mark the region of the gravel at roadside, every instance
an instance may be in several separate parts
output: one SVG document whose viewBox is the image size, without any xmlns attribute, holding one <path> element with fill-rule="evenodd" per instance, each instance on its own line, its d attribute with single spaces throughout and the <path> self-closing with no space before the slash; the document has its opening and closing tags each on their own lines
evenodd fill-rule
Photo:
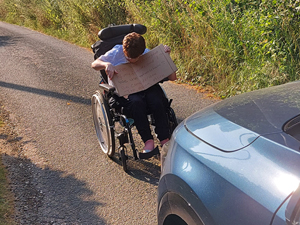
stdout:
<svg viewBox="0 0 300 225">
<path fill-rule="evenodd" d="M 18 134 L 15 124 L 11 121 L 9 113 L 0 104 L 0 118 L 4 123 L 4 125 L 0 127 L 0 148 L 3 163 L 7 169 L 8 173 L 8 182 L 15 199 L 14 203 L 15 211 L 15 222 L 18 224 L 42 224 L 38 217 L 38 208 L 40 207 L 43 197 L 43 193 L 37 189 L 37 184 L 33 181 L 40 176 L 41 176 L 40 169 L 35 166 L 22 152 L 24 143 Z"/>
</svg>

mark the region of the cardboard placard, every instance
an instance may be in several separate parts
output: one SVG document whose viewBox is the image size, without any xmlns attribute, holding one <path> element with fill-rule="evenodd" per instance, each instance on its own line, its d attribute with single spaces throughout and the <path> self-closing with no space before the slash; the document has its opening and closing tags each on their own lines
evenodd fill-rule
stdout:
<svg viewBox="0 0 300 225">
<path fill-rule="evenodd" d="M 170 57 L 168 53 L 166 53 L 162 44 L 161 44 L 140 57 L 136 63 L 129 63 L 123 64 L 116 66 L 116 70 L 118 73 L 113 76 L 112 81 L 119 95 L 123 96 L 138 92 L 146 89 L 159 82 L 178 70 L 176 66 Z"/>
</svg>

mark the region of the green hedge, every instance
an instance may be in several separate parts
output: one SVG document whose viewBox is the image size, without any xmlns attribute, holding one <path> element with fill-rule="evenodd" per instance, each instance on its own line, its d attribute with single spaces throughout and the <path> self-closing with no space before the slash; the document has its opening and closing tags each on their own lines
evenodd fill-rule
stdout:
<svg viewBox="0 0 300 225">
<path fill-rule="evenodd" d="M 152 48 L 161 42 L 172 47 L 172 56 L 179 69 L 179 81 L 205 87 L 212 87 L 216 94 L 222 97 L 226 97 L 261 88 L 280 84 L 299 79 L 299 29 L 300 25 L 299 0 L 262 0 L 258 1 L 240 0 L 197 0 L 193 1 L 177 0 L 124 0 L 118 1 L 104 0 L 0 0 L 0 16 L 2 20 L 13 23 L 28 26 L 87 47 L 97 40 L 97 32 L 102 28 L 110 24 L 141 23 L 147 26 L 148 30 L 146 36 L 148 48 Z"/>
</svg>

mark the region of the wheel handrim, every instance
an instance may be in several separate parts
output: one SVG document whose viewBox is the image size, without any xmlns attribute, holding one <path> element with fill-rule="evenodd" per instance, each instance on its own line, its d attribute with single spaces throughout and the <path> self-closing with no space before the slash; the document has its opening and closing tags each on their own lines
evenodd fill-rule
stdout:
<svg viewBox="0 0 300 225">
<path fill-rule="evenodd" d="M 98 140 L 99 143 L 103 152 L 106 154 L 108 153 L 111 143 L 111 137 L 109 124 L 107 116 L 104 105 L 103 104 L 97 95 L 94 95 L 92 105 L 93 103 L 93 111 L 94 123 Z"/>
</svg>

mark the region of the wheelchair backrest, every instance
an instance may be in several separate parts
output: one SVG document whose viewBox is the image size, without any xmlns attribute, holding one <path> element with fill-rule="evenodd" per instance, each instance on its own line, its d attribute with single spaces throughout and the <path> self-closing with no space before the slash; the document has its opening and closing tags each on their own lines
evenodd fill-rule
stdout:
<svg viewBox="0 0 300 225">
<path fill-rule="evenodd" d="M 147 30 L 145 26 L 140 24 L 130 24 L 126 25 L 111 25 L 103 29 L 98 32 L 98 36 L 100 40 L 94 43 L 91 47 L 94 53 L 94 58 L 95 60 L 118 44 L 122 44 L 124 37 L 128 34 L 132 32 L 135 32 L 141 34 L 145 34 Z M 103 79 L 106 83 L 108 83 L 107 76 L 104 70 L 101 70 L 101 75 Z"/>
</svg>

